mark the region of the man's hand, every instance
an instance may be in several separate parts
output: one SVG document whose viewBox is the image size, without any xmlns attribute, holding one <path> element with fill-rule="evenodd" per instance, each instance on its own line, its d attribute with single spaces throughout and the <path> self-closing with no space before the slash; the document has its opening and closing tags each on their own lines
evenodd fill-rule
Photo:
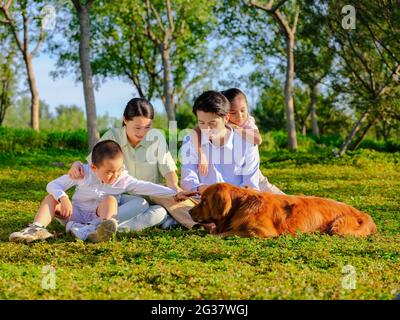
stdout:
<svg viewBox="0 0 400 320">
<path fill-rule="evenodd" d="M 64 196 L 60 198 L 61 210 L 60 214 L 62 218 L 67 219 L 68 219 L 71 217 L 72 213 L 72 204 L 70 200 L 67 196 Z"/>
<path fill-rule="evenodd" d="M 182 192 L 178 192 L 174 197 L 174 200 L 180 202 L 178 201 L 182 201 L 186 200 L 191 197 L 197 195 L 199 195 L 199 192 L 195 191 L 194 192 L 186 191 L 180 191 Z"/>
<path fill-rule="evenodd" d="M 77 162 L 74 162 L 68 172 L 69 177 L 72 179 L 83 179 L 84 177 L 84 171 L 82 163 L 79 161 L 75 161 Z"/>
</svg>

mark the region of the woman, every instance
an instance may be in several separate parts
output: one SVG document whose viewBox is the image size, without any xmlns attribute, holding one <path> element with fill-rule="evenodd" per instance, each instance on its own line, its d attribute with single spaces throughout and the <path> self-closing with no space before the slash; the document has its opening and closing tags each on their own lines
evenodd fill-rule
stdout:
<svg viewBox="0 0 400 320">
<path fill-rule="evenodd" d="M 100 140 L 110 139 L 116 141 L 121 147 L 123 151 L 125 169 L 135 178 L 160 184 L 164 178 L 167 186 L 179 192 L 181 189 L 178 184 L 177 167 L 168 149 L 165 138 L 160 130 L 152 129 L 152 125 L 154 117 L 154 109 L 150 102 L 142 98 L 134 98 L 129 101 L 124 111 L 123 118 L 123 124 L 121 128 L 112 128 L 103 135 Z M 178 223 L 172 217 L 168 215 L 166 209 L 182 224 L 188 228 L 193 227 L 194 223 L 186 211 L 181 208 L 185 206 L 185 202 L 176 202 L 173 198 L 151 197 L 149 201 L 142 197 L 130 195 L 124 195 L 121 201 L 121 205 L 118 210 L 119 230 L 140 230 L 153 226 L 170 227 Z M 83 171 L 82 163 L 76 161 L 68 172 L 71 178 L 77 179 L 82 177 Z M 90 162 L 91 154 L 86 159 Z"/>
</svg>

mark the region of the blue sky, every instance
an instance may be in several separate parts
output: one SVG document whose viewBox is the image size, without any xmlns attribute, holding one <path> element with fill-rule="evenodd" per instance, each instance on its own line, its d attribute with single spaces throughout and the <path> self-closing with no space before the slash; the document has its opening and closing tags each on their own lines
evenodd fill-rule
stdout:
<svg viewBox="0 0 400 320">
<path fill-rule="evenodd" d="M 40 99 L 45 101 L 50 107 L 52 111 L 60 104 L 69 105 L 76 105 L 83 109 L 85 108 L 82 83 L 75 81 L 75 75 L 71 74 L 62 78 L 53 79 L 50 72 L 55 70 L 55 59 L 42 52 L 39 56 L 34 58 L 33 65 L 39 91 Z M 103 82 L 95 92 L 96 106 L 98 115 L 103 115 L 108 112 L 109 115 L 116 118 L 121 118 L 126 104 L 129 100 L 138 95 L 132 84 L 127 80 L 125 81 L 121 79 L 110 78 Z M 234 75 L 234 77 L 238 77 L 242 74 L 247 73 L 255 67 L 248 64 L 231 71 Z M 164 112 L 164 107 L 160 99 L 153 99 L 152 104 L 158 112 Z M 254 105 L 254 92 L 247 92 L 251 105 Z M 224 60 L 224 67 L 229 67 L 230 60 L 227 56 Z M 22 89 L 26 89 L 26 80 L 20 83 Z M 218 79 L 214 79 L 213 83 L 218 86 L 216 83 Z M 224 73 L 218 75 L 222 78 Z M 218 87 L 214 89 L 224 89 Z"/>
<path fill-rule="evenodd" d="M 54 110 L 59 104 L 70 105 L 74 104 L 84 109 L 83 87 L 81 82 L 76 82 L 74 75 L 69 75 L 63 78 L 53 79 L 49 73 L 55 69 L 55 60 L 51 59 L 48 55 L 42 54 L 38 57 L 34 58 L 33 62 L 40 98 L 50 105 L 50 109 Z M 102 115 L 108 112 L 110 116 L 120 118 L 128 100 L 137 95 L 136 92 L 131 84 L 118 79 L 108 79 L 106 82 L 101 84 L 99 88 L 95 93 L 97 112 L 98 115 Z M 154 105 L 158 112 L 163 111 L 163 105 L 156 101 Z"/>
</svg>

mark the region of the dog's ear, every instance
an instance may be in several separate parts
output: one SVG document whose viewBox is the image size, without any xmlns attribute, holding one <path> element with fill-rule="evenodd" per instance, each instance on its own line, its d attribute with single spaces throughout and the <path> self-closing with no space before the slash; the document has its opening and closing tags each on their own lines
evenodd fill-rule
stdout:
<svg viewBox="0 0 400 320">
<path fill-rule="evenodd" d="M 232 207 L 232 201 L 231 196 L 229 190 L 227 190 L 227 188 L 221 186 L 217 188 L 216 188 L 214 194 L 213 192 L 212 201 L 213 205 L 212 216 L 217 219 L 223 218 L 227 216 Z"/>
</svg>

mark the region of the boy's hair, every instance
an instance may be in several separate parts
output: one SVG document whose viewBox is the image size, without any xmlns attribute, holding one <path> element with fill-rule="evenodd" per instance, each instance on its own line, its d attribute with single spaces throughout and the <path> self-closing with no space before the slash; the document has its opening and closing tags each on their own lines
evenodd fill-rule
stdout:
<svg viewBox="0 0 400 320">
<path fill-rule="evenodd" d="M 201 94 L 195 101 L 193 107 L 193 112 L 197 117 L 197 111 L 201 111 L 209 113 L 214 113 L 221 117 L 225 116 L 229 113 L 230 107 L 229 102 L 224 95 L 217 91 L 206 91 Z"/>
<path fill-rule="evenodd" d="M 106 159 L 114 159 L 123 154 L 120 145 L 116 142 L 112 140 L 105 140 L 97 143 L 94 147 L 92 151 L 92 164 L 93 164 L 97 167 L 101 166 L 102 162 Z"/>
<path fill-rule="evenodd" d="M 241 96 L 245 99 L 245 100 L 247 104 L 247 99 L 246 95 L 239 89 L 237 88 L 231 88 L 220 92 L 228 99 L 228 100 L 231 104 L 236 97 Z"/>
</svg>

